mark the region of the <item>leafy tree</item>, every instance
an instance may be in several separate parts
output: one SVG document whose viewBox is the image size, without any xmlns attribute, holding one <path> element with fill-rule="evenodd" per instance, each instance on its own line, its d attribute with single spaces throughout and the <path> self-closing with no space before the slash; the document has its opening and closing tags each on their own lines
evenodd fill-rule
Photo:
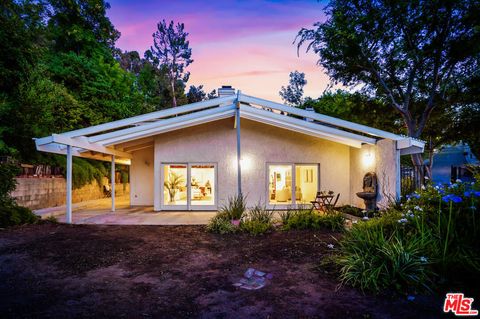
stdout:
<svg viewBox="0 0 480 319">
<path fill-rule="evenodd" d="M 176 90 L 181 89 L 178 87 L 179 82 L 186 83 L 189 77 L 189 72 L 184 70 L 194 61 L 191 58 L 191 49 L 189 46 L 189 42 L 187 39 L 188 33 L 184 31 L 184 24 L 179 22 L 176 26 L 172 20 L 167 26 L 166 20 L 163 20 L 157 24 L 157 31 L 153 34 L 154 44 L 150 49 L 148 54 L 153 61 L 154 65 L 158 65 L 159 68 L 165 68 L 168 77 L 172 99 L 172 106 L 175 107 L 177 106 Z M 184 84 L 181 88 L 183 93 L 184 88 Z"/>
<path fill-rule="evenodd" d="M 61 52 L 73 52 L 80 55 L 91 56 L 101 53 L 112 60 L 112 54 L 116 52 L 115 45 L 116 40 L 120 37 L 120 32 L 116 30 L 112 23 L 106 15 L 106 10 L 110 9 L 110 5 L 103 0 L 48 0 L 50 15 L 49 13 L 48 26 L 49 30 L 48 35 L 53 44 L 53 50 Z"/>
<path fill-rule="evenodd" d="M 307 98 L 301 108 L 313 107 L 316 112 L 354 122 L 385 130 L 393 131 L 397 133 L 404 133 L 403 126 L 393 112 L 390 111 L 390 107 L 380 99 L 372 98 L 358 92 L 352 93 L 342 90 L 338 90 L 334 92 L 327 91 L 317 99 Z"/>
<path fill-rule="evenodd" d="M 204 100 L 207 98 L 207 94 L 205 93 L 203 89 L 203 85 L 196 86 L 192 85 L 191 85 L 187 94 L 187 99 L 189 104 L 190 103 L 199 102 Z"/>
<path fill-rule="evenodd" d="M 290 77 L 289 81 L 289 85 L 286 87 L 282 86 L 279 93 L 282 99 L 285 103 L 294 106 L 298 106 L 302 104 L 303 98 L 303 93 L 304 93 L 303 89 L 307 82 L 305 78 L 305 74 L 303 72 L 293 71 L 295 72 L 290 72 L 289 77 Z"/>
<path fill-rule="evenodd" d="M 476 0 L 436 1 L 409 0 L 405 1 L 332 0 L 326 10 L 329 17 L 324 23 L 317 22 L 314 29 L 301 29 L 297 37 L 298 48 L 308 42 L 307 50 L 312 50 L 320 56 L 319 63 L 326 69 L 332 80 L 347 86 L 361 87 L 366 93 L 376 96 L 384 101 L 400 115 L 406 127 L 408 135 L 415 138 L 422 138 L 426 126 L 434 111 L 445 113 L 446 106 L 454 104 L 456 99 L 463 89 L 458 83 L 461 79 L 469 78 L 479 67 L 478 59 L 480 40 L 479 24 L 480 8 Z M 414 164 L 421 165 L 424 161 L 419 153 L 411 156 Z"/>
<path fill-rule="evenodd" d="M 214 89 L 209 93 L 207 95 L 207 99 L 213 99 L 218 97 L 217 93 L 215 89 Z"/>
</svg>

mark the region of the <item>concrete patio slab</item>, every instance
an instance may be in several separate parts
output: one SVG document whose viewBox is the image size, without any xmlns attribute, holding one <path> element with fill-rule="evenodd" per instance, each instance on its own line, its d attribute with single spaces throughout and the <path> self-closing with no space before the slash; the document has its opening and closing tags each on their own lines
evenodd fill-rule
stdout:
<svg viewBox="0 0 480 319">
<path fill-rule="evenodd" d="M 116 211 L 111 213 L 110 206 L 111 200 L 108 198 L 83 202 L 74 204 L 72 208 L 73 224 L 92 224 L 115 225 L 204 225 L 217 213 L 210 211 L 170 211 L 154 212 L 152 206 L 140 207 L 130 207 L 129 201 L 128 197 L 116 197 Z M 43 218 L 50 216 L 55 216 L 59 222 L 65 222 L 66 219 L 65 214 L 66 210 L 65 206 L 60 206 L 36 210 L 33 212 Z"/>
</svg>

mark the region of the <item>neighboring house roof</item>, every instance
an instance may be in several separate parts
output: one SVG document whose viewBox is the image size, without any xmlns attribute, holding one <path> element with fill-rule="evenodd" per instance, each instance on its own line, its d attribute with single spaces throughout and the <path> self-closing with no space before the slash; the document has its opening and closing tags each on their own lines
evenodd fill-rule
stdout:
<svg viewBox="0 0 480 319">
<path fill-rule="evenodd" d="M 447 145 L 442 148 L 439 152 L 434 154 L 433 158 L 432 173 L 432 177 L 434 182 L 446 183 L 450 182 L 451 177 L 452 173 L 452 166 L 457 167 L 464 167 L 469 164 L 478 165 L 479 161 L 473 154 L 468 144 L 459 144 L 457 145 Z"/>
<path fill-rule="evenodd" d="M 66 146 L 70 145 L 73 149 L 73 155 L 83 157 L 110 161 L 110 155 L 115 155 L 116 161 L 120 163 L 129 164 L 132 157 L 132 152 L 152 142 L 149 138 L 155 135 L 235 116 L 239 113 L 240 117 L 344 144 L 353 147 L 360 148 L 362 144 L 375 144 L 380 139 L 389 139 L 397 141 L 397 149 L 401 150 L 401 154 L 423 153 L 424 142 L 416 139 L 395 134 L 363 125 L 320 114 L 258 98 L 242 94 L 239 90 L 235 95 L 227 96 L 167 109 L 120 120 L 35 139 L 37 150 L 51 153 L 66 154 Z"/>
</svg>

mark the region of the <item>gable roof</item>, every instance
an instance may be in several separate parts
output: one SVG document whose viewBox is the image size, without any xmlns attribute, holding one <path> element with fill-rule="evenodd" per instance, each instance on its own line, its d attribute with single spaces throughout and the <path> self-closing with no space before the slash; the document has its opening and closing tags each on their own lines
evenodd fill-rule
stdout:
<svg viewBox="0 0 480 319">
<path fill-rule="evenodd" d="M 123 143 L 133 143 L 137 140 L 141 146 L 145 145 L 145 140 L 155 135 L 226 118 L 236 116 L 237 110 L 240 117 L 344 144 L 353 147 L 360 148 L 362 144 L 375 144 L 380 139 L 389 139 L 397 141 L 397 148 L 403 154 L 422 153 L 425 142 L 370 127 L 317 113 L 246 95 L 238 91 L 235 95 L 227 96 L 136 116 L 129 118 L 35 139 L 37 150 L 51 153 L 66 154 L 66 145 L 72 146 L 74 156 L 111 161 L 110 155 L 115 155 L 116 161 L 125 164 L 129 164 L 135 147 L 120 149 L 116 146 Z"/>
</svg>

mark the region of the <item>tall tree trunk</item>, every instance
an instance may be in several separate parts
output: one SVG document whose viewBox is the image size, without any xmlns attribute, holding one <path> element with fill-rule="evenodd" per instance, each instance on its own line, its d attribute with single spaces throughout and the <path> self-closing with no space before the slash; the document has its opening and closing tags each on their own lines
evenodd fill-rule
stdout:
<svg viewBox="0 0 480 319">
<path fill-rule="evenodd" d="M 175 93 L 175 84 L 174 80 L 171 80 L 170 84 L 171 84 L 172 103 L 172 107 L 176 107 L 177 105 L 177 103 Z"/>
<path fill-rule="evenodd" d="M 411 116 L 408 117 L 404 115 L 404 121 L 407 127 L 408 132 L 408 136 L 412 137 L 413 138 L 419 138 L 421 131 L 417 130 L 415 120 L 410 117 Z M 411 157 L 412 163 L 416 169 L 420 170 L 422 170 L 418 172 L 424 175 L 424 160 L 422 154 L 411 154 Z M 431 179 L 431 171 L 430 167 L 425 170 L 425 176 L 430 179 Z"/>
</svg>

